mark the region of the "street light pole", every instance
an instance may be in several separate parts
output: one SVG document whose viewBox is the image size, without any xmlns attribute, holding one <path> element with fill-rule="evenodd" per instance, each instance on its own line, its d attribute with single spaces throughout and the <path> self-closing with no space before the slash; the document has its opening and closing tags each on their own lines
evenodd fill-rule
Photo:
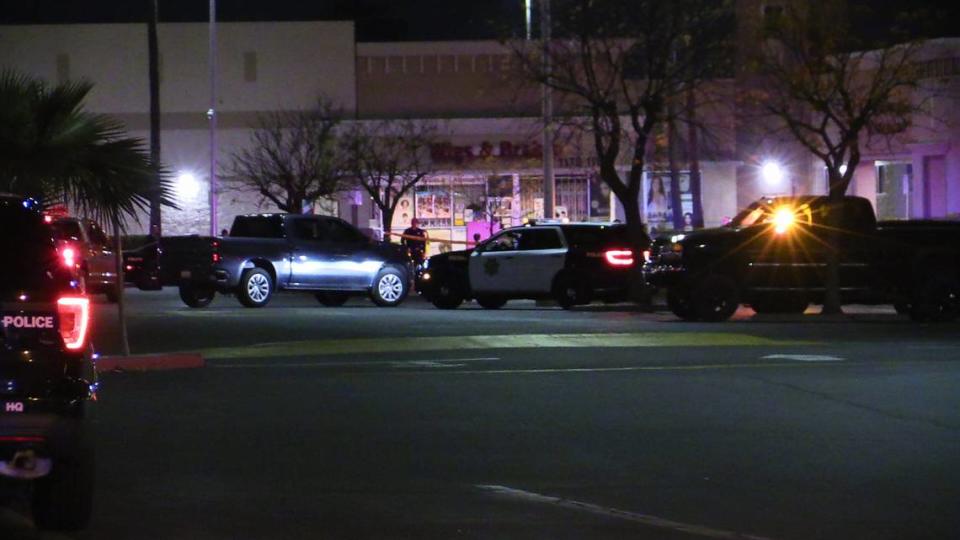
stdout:
<svg viewBox="0 0 960 540">
<path fill-rule="evenodd" d="M 218 236 L 218 221 L 217 178 L 216 174 L 217 160 L 217 117 L 216 113 L 217 103 L 217 92 L 216 77 L 217 73 L 216 48 L 216 0 L 209 0 L 209 74 L 210 104 L 207 113 L 209 124 L 210 170 L 209 199 L 210 221 L 210 236 Z"/>
<path fill-rule="evenodd" d="M 544 82 L 542 86 L 543 145 L 544 191 L 544 217 L 548 219 L 555 219 L 555 190 L 553 140 L 553 114 L 552 93 L 549 83 L 552 71 L 552 65 L 550 53 L 551 29 L 550 0 L 541 0 L 541 30 Z"/>
</svg>

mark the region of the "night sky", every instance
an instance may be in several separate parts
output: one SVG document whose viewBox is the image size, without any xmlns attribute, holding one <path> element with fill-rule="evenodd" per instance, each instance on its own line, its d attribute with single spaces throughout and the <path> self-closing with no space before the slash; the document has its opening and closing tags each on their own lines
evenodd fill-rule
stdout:
<svg viewBox="0 0 960 540">
<path fill-rule="evenodd" d="M 224 21 L 317 20 L 356 20 L 359 41 L 443 40 L 448 39 L 493 39 L 512 28 L 518 31 L 522 24 L 522 0 L 218 0 L 218 19 Z M 141 22 L 146 20 L 149 0 L 0 0 L 0 23 Z M 889 10 L 918 7 L 929 10 L 930 14 L 913 24 L 912 32 L 935 36 L 960 36 L 960 1 L 932 0 L 854 0 L 870 6 L 876 12 L 860 29 L 866 33 L 880 33 L 890 28 Z M 161 22 L 207 21 L 208 2 L 204 0 L 159 0 Z"/>
</svg>

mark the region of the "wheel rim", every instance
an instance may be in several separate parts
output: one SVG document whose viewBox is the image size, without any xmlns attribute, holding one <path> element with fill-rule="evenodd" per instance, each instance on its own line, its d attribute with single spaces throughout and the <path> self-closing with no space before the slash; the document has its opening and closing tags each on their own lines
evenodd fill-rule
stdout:
<svg viewBox="0 0 960 540">
<path fill-rule="evenodd" d="M 400 278 L 394 274 L 385 274 L 380 280 L 378 284 L 378 292 L 382 299 L 389 302 L 393 302 L 398 300 L 402 294 L 403 290 L 403 284 Z"/>
<path fill-rule="evenodd" d="M 250 299 L 256 302 L 263 302 L 268 296 L 270 289 L 270 284 L 268 279 L 264 275 L 257 273 L 259 274 L 254 274 L 247 280 L 247 292 Z"/>
</svg>

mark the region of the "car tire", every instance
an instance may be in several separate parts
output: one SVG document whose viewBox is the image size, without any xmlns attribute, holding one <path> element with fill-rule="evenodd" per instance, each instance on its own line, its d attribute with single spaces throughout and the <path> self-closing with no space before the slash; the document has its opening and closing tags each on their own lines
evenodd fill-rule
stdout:
<svg viewBox="0 0 960 540">
<path fill-rule="evenodd" d="M 240 279 L 237 295 L 240 302 L 243 306 L 250 308 L 259 308 L 267 305 L 272 297 L 274 284 L 270 274 L 262 268 L 252 268 L 243 272 Z"/>
<path fill-rule="evenodd" d="M 591 299 L 591 290 L 584 280 L 578 278 L 572 274 L 567 273 L 559 275 L 555 280 L 553 290 L 553 295 L 559 306 L 567 310 L 577 305 L 584 305 L 590 303 Z"/>
<path fill-rule="evenodd" d="M 960 314 L 960 280 L 949 276 L 950 269 L 945 269 L 933 275 L 928 277 L 917 287 L 910 305 L 910 316 L 912 320 L 920 322 L 947 322 L 955 320 Z"/>
<path fill-rule="evenodd" d="M 184 304 L 192 308 L 202 308 L 208 306 L 213 300 L 215 296 L 215 291 L 212 287 L 188 284 L 182 284 L 179 288 L 179 295 Z"/>
<path fill-rule="evenodd" d="M 319 303 L 327 307 L 339 307 L 344 305 L 350 298 L 350 294 L 343 292 L 334 291 L 330 292 L 317 292 L 315 296 Z"/>
<path fill-rule="evenodd" d="M 465 296 L 460 287 L 454 284 L 448 283 L 442 283 L 437 285 L 435 291 L 430 295 L 429 299 L 434 306 L 439 309 L 455 309 L 463 303 Z"/>
<path fill-rule="evenodd" d="M 502 308 L 508 301 L 507 297 L 487 295 L 488 296 L 477 296 L 475 299 L 479 305 L 485 309 L 489 309 L 494 310 Z"/>
<path fill-rule="evenodd" d="M 671 312 L 679 318 L 686 321 L 691 321 L 696 319 L 695 311 L 692 305 L 689 291 L 683 287 L 671 287 L 667 290 L 666 297 L 667 307 Z"/>
<path fill-rule="evenodd" d="M 81 439 L 69 454 L 55 459 L 50 474 L 35 481 L 31 504 L 34 521 L 38 529 L 69 532 L 84 529 L 89 522 L 92 512 L 94 477 L 94 454 L 92 442 Z"/>
<path fill-rule="evenodd" d="M 711 274 L 700 280 L 694 288 L 691 295 L 694 312 L 697 319 L 709 322 L 720 322 L 729 319 L 736 311 L 739 305 L 739 288 L 734 280 L 726 276 L 718 274 Z"/>
<path fill-rule="evenodd" d="M 809 305 L 809 301 L 800 297 L 785 295 L 759 297 L 753 300 L 750 305 L 755 312 L 759 314 L 800 314 L 804 313 Z"/>
<path fill-rule="evenodd" d="M 394 307 L 399 305 L 406 297 L 410 288 L 410 282 L 406 272 L 394 267 L 386 267 L 381 270 L 374 279 L 370 292 L 371 298 L 376 305 L 383 307 Z"/>
</svg>

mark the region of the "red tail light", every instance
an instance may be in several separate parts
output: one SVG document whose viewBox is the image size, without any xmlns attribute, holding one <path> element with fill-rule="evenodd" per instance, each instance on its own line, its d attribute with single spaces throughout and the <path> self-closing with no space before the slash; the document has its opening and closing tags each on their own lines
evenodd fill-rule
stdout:
<svg viewBox="0 0 960 540">
<path fill-rule="evenodd" d="M 89 299 L 85 297 L 63 297 L 58 300 L 58 308 L 60 332 L 67 350 L 79 350 L 84 347 L 89 329 L 90 309 Z"/>
<path fill-rule="evenodd" d="M 211 246 L 213 251 L 211 256 L 211 260 L 213 263 L 217 263 L 221 261 L 221 257 L 219 253 L 219 241 L 212 241 Z"/>
<path fill-rule="evenodd" d="M 62 257 L 64 266 L 71 269 L 75 268 L 76 264 L 76 252 L 74 248 L 68 246 L 61 249 L 61 257 Z"/>
<path fill-rule="evenodd" d="M 633 254 L 632 250 L 618 249 L 611 249 L 604 252 L 604 257 L 607 263 L 612 266 L 630 266 L 634 264 Z"/>
</svg>

